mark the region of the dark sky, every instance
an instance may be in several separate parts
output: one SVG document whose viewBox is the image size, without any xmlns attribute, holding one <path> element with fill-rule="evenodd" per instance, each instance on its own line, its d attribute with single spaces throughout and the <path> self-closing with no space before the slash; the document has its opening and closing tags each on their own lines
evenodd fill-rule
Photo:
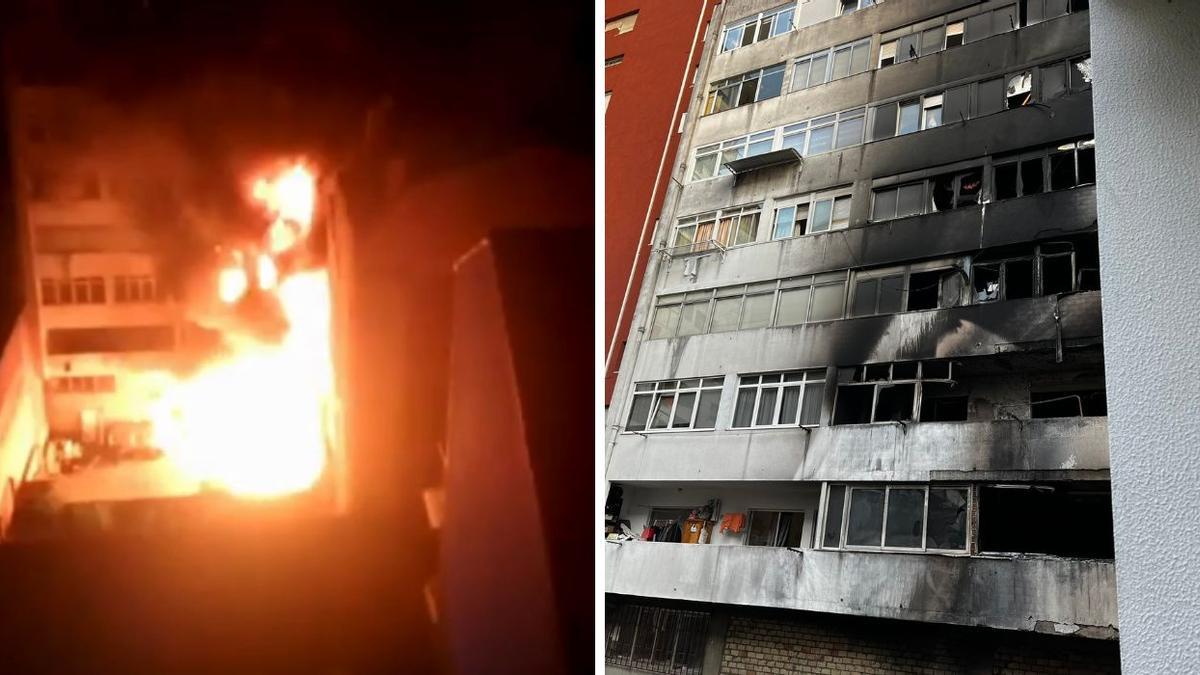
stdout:
<svg viewBox="0 0 1200 675">
<path fill-rule="evenodd" d="M 360 135 L 365 107 L 390 96 L 396 115 L 391 141 L 412 165 L 434 170 L 520 145 L 548 144 L 590 155 L 593 138 L 592 6 L 584 2 L 328 2 L 149 0 L 6 0 L 1 10 L 10 73 L 25 81 L 85 83 L 105 90 L 119 103 L 136 106 L 149 102 L 167 115 L 181 115 L 197 134 L 246 136 L 252 143 L 319 144 L 333 151 Z"/>
</svg>

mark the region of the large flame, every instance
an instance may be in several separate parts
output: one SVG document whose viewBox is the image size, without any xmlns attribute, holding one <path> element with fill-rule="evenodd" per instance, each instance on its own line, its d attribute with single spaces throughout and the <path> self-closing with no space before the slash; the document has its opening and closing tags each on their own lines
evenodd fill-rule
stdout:
<svg viewBox="0 0 1200 675">
<path fill-rule="evenodd" d="M 263 204 L 271 221 L 264 237 L 265 254 L 234 252 L 234 265 L 219 271 L 216 293 L 224 303 L 235 304 L 251 289 L 247 261 L 253 261 L 256 288 L 275 297 L 287 322 L 287 332 L 279 342 L 264 342 L 250 335 L 225 334 L 233 353 L 208 365 L 195 374 L 171 384 L 150 411 L 155 445 L 190 478 L 248 497 L 272 497 L 298 492 L 312 487 L 323 473 L 327 454 L 325 412 L 334 390 L 330 335 L 330 286 L 326 269 L 311 269 L 284 275 L 274 257 L 300 245 L 311 230 L 315 195 L 315 176 L 302 164 L 297 164 L 276 175 L 255 181 L 252 196 Z"/>
</svg>

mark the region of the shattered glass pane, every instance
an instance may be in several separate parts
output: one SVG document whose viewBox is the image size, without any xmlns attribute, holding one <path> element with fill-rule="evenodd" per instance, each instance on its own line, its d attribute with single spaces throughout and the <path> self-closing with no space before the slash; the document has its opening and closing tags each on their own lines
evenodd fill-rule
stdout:
<svg viewBox="0 0 1200 675">
<path fill-rule="evenodd" d="M 968 498 L 966 488 L 930 488 L 929 493 L 928 518 L 926 538 L 926 547 L 930 549 L 961 550 L 966 549 L 966 527 Z"/>
</svg>

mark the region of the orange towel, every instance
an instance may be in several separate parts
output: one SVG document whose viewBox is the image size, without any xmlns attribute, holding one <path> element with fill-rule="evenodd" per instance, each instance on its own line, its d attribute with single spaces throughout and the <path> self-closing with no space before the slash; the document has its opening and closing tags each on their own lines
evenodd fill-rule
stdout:
<svg viewBox="0 0 1200 675">
<path fill-rule="evenodd" d="M 746 517 L 744 513 L 727 513 L 722 516 L 720 528 L 721 533 L 728 531 L 735 533 L 739 533 L 745 528 Z"/>
</svg>

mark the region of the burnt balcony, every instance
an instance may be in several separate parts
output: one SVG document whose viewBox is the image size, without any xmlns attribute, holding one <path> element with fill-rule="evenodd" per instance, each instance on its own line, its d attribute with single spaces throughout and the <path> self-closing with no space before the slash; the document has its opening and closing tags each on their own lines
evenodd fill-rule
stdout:
<svg viewBox="0 0 1200 675">
<path fill-rule="evenodd" d="M 702 545 L 628 541 L 605 543 L 605 591 L 609 593 L 713 603 L 769 607 L 1060 634 L 1109 639 L 1117 637 L 1115 565 L 1110 561 L 1031 556 L 969 556 L 808 550 L 766 547 Z"/>
</svg>

